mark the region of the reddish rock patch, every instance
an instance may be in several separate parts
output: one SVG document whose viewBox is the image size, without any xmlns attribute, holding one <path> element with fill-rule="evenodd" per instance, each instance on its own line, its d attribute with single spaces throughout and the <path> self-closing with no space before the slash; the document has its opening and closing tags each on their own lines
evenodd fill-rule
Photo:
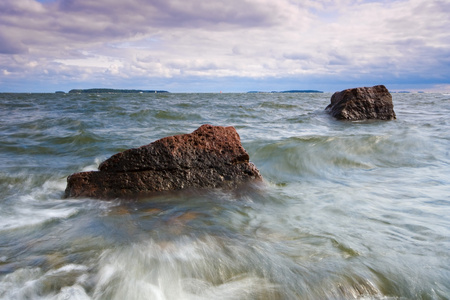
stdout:
<svg viewBox="0 0 450 300">
<path fill-rule="evenodd" d="M 141 147 L 127 150 L 116 154 L 99 165 L 99 171 L 76 173 L 68 177 L 65 197 L 88 197 L 104 199 L 125 198 L 133 198 L 146 195 L 154 192 L 179 190 L 189 188 L 233 188 L 242 183 L 263 179 L 255 166 L 249 162 L 249 156 L 241 144 L 239 135 L 233 127 L 203 125 L 192 133 L 167 137 Z"/>
</svg>

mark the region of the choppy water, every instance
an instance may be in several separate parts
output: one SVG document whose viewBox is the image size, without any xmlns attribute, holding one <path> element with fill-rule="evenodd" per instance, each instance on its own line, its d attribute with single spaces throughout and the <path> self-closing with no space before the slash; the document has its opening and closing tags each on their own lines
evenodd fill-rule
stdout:
<svg viewBox="0 0 450 300">
<path fill-rule="evenodd" d="M 323 111 L 330 101 L 330 94 L 142 94 L 91 95 L 60 94 L 0 94 L 0 299 L 450 299 L 450 94 L 393 94 L 397 120 L 386 122 L 342 122 L 334 120 Z M 265 178 L 265 186 L 252 186 L 236 191 L 196 191 L 164 194 L 138 202 L 100 201 L 93 199 L 62 199 L 67 176 L 74 172 L 96 169 L 100 162 L 119 151 L 143 145 L 166 136 L 191 132 L 204 123 L 216 125 L 235 126 L 250 157 Z"/>
</svg>

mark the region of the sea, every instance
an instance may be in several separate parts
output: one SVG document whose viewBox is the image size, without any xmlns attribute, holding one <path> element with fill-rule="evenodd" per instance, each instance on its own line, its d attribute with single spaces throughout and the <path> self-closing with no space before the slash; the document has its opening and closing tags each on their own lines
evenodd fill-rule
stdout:
<svg viewBox="0 0 450 300">
<path fill-rule="evenodd" d="M 439 93 L 392 93 L 397 120 L 389 121 L 338 121 L 323 111 L 330 102 L 331 93 L 141 93 L 97 93 L 12 94 L 2 93 L 0 97 L 0 299 L 276 299 L 450 299 L 450 95 Z M 105 200 L 82 198 L 63 198 L 68 176 L 76 172 L 96 170 L 101 162 L 118 152 L 148 144 L 163 137 L 192 132 L 203 124 L 234 126 L 240 136 L 242 144 L 265 180 L 261 183 L 244 186 L 234 190 L 193 190 L 162 193 L 138 200 Z"/>
</svg>

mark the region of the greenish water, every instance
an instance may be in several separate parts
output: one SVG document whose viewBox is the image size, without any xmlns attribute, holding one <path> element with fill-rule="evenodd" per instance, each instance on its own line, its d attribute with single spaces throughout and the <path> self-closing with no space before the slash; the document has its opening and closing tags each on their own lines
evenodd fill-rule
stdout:
<svg viewBox="0 0 450 300">
<path fill-rule="evenodd" d="M 332 94 L 0 94 L 0 299 L 450 299 L 450 94 L 392 94 L 397 121 L 339 122 L 324 113 Z M 264 176 L 264 184 L 233 191 L 210 190 L 166 193 L 136 202 L 63 199 L 67 175 L 84 170 L 95 170 L 102 161 L 119 151 L 147 144 L 162 137 L 191 132 L 205 123 L 235 127 L 250 158 Z"/>
</svg>

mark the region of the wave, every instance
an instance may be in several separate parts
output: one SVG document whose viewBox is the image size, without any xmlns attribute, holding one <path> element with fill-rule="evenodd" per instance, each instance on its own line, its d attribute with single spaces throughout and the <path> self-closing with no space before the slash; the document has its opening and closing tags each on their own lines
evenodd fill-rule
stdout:
<svg viewBox="0 0 450 300">
<path fill-rule="evenodd" d="M 155 118 L 159 119 L 172 120 L 197 120 L 201 118 L 201 116 L 197 114 L 191 113 L 173 112 L 175 111 L 169 110 L 160 110 L 155 113 Z"/>
<path fill-rule="evenodd" d="M 61 177 L 57 178 L 53 176 L 49 178 L 46 176 L 38 176 L 23 173 L 14 175 L 0 173 L 0 187 L 5 193 L 0 206 L 2 218 L 0 220 L 0 231 L 9 230 L 40 225 L 53 220 L 68 218 L 76 214 L 79 210 L 71 206 L 61 200 L 66 184 L 66 177 Z"/>
<path fill-rule="evenodd" d="M 300 178 L 325 177 L 347 173 L 350 170 L 364 170 L 406 168 L 415 168 L 432 164 L 438 162 L 434 149 L 430 147 L 426 148 L 426 141 L 414 134 L 405 133 L 399 136 L 385 135 L 369 135 L 365 134 L 332 136 L 304 136 L 287 138 L 277 141 L 256 142 L 250 145 L 251 159 L 260 169 L 266 177 L 279 181 L 291 181 Z"/>
</svg>

